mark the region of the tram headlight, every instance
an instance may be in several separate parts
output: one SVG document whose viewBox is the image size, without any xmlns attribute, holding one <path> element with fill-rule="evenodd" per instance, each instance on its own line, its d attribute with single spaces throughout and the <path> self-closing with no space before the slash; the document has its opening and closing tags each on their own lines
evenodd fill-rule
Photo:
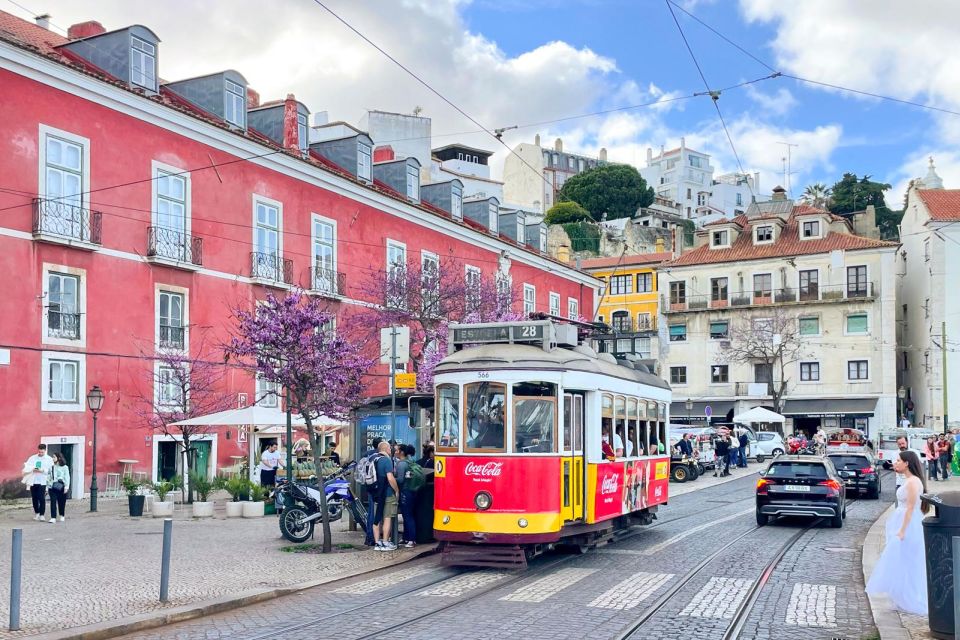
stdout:
<svg viewBox="0 0 960 640">
<path fill-rule="evenodd" d="M 485 510 L 489 509 L 492 504 L 492 497 L 488 492 L 482 491 L 477 493 L 474 500 L 475 505 L 478 510 Z"/>
<path fill-rule="evenodd" d="M 447 524 L 449 524 L 451 519 L 449 515 L 445 515 L 442 520 L 442 523 L 446 525 Z"/>
<path fill-rule="evenodd" d="M 528 522 L 525 518 L 522 518 L 518 519 L 518 526 L 521 528 L 525 528 L 528 526 Z"/>
</svg>

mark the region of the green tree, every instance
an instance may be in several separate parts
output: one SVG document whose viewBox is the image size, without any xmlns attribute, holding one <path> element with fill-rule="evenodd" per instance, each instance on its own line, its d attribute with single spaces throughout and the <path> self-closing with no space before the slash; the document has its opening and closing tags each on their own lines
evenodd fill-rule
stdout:
<svg viewBox="0 0 960 640">
<path fill-rule="evenodd" d="M 588 211 L 594 220 L 600 221 L 605 213 L 608 219 L 632 217 L 640 207 L 646 207 L 653 203 L 655 195 L 653 190 L 634 167 L 625 165 L 605 165 L 582 172 L 568 179 L 561 189 L 559 197 L 561 201 L 570 201 L 578 203 Z"/>
<path fill-rule="evenodd" d="M 579 222 L 568 223 L 561 225 L 571 240 L 571 248 L 573 252 L 587 251 L 595 254 L 599 254 L 599 248 L 600 232 L 597 225 L 591 221 L 587 220 L 583 220 Z"/>
<path fill-rule="evenodd" d="M 680 224 L 683 229 L 683 238 L 684 246 L 691 246 L 694 244 L 696 228 L 695 223 L 689 219 L 683 219 Z"/>
<path fill-rule="evenodd" d="M 864 211 L 868 205 L 874 205 L 876 212 L 876 225 L 880 231 L 881 239 L 896 240 L 900 237 L 898 227 L 903 215 L 903 210 L 891 210 L 886 204 L 883 192 L 891 188 L 890 184 L 872 181 L 868 174 L 859 179 L 855 173 L 844 173 L 843 177 L 832 187 L 832 201 L 829 208 L 831 212 L 838 214 L 849 214 L 856 211 Z"/>
<path fill-rule="evenodd" d="M 829 207 L 831 203 L 832 189 L 820 182 L 806 186 L 801 199 L 811 206 L 822 209 Z"/>
<path fill-rule="evenodd" d="M 544 220 L 546 224 L 561 224 L 572 223 L 591 218 L 590 213 L 576 202 L 568 201 L 564 201 L 556 204 L 547 211 Z"/>
</svg>

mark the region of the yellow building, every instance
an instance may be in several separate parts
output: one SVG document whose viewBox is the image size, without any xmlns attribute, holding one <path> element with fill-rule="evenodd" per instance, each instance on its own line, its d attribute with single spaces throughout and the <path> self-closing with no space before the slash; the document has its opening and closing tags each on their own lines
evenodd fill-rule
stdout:
<svg viewBox="0 0 960 640">
<path fill-rule="evenodd" d="M 630 353 L 645 359 L 657 358 L 657 319 L 658 315 L 657 272 L 659 265 L 673 258 L 670 252 L 651 253 L 589 259 L 581 262 L 582 269 L 604 281 L 605 287 L 596 312 L 595 320 L 610 326 L 611 333 L 597 336 L 599 351 L 612 353 L 619 358 Z"/>
</svg>

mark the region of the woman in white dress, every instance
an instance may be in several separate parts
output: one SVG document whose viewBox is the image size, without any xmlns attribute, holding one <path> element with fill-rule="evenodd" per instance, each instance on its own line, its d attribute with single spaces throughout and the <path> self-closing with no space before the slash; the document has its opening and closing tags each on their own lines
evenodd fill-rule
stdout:
<svg viewBox="0 0 960 640">
<path fill-rule="evenodd" d="M 867 593 L 874 594 L 886 593 L 898 610 L 919 615 L 928 615 L 926 568 L 922 523 L 923 515 L 930 508 L 925 504 L 921 505 L 920 496 L 927 489 L 919 457 L 913 451 L 901 451 L 893 466 L 895 470 L 905 476 L 904 482 L 897 490 L 897 508 L 887 521 L 885 546 L 866 587 Z"/>
</svg>

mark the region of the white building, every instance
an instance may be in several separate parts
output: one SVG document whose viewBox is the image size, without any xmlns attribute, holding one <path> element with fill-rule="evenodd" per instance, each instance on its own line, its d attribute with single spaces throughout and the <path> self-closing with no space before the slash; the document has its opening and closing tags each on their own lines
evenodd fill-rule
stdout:
<svg viewBox="0 0 960 640">
<path fill-rule="evenodd" d="M 960 426 L 960 298 L 950 292 L 953 284 L 960 281 L 960 189 L 944 189 L 931 160 L 927 177 L 911 182 L 901 226 L 902 251 L 900 255 L 900 335 L 902 354 L 898 363 L 906 393 L 905 404 L 913 407 L 914 423 L 939 431 L 943 429 L 946 414 L 949 428 Z"/>
<path fill-rule="evenodd" d="M 429 168 L 429 182 L 441 182 L 455 178 L 461 180 L 464 186 L 464 197 L 484 199 L 494 197 L 500 202 L 504 201 L 504 183 L 490 177 L 489 159 L 493 152 L 458 144 L 451 144 L 432 150 Z"/>
<path fill-rule="evenodd" d="M 691 421 L 704 420 L 707 405 L 712 409 L 712 423 L 728 423 L 736 414 L 758 405 L 773 409 L 769 385 L 787 381 L 781 412 L 789 418 L 785 429 L 812 432 L 818 427 L 860 427 L 875 435 L 881 425 L 896 425 L 897 400 L 895 322 L 896 289 L 895 268 L 897 244 L 854 235 L 851 224 L 838 216 L 787 200 L 780 190 L 771 201 L 751 204 L 743 216 L 710 224 L 698 231 L 695 248 L 659 267 L 660 329 L 664 372 L 674 391 L 673 420 L 680 422 L 687 420 L 686 400 L 692 400 Z M 784 367 L 729 358 L 730 349 L 742 344 L 743 333 L 756 332 L 779 317 L 788 329 L 771 336 L 771 344 L 792 332 L 801 356 Z"/>
<path fill-rule="evenodd" d="M 376 147 L 390 146 L 397 158 L 415 157 L 423 169 L 429 168 L 431 161 L 431 141 L 432 123 L 431 118 L 407 114 L 401 114 L 375 110 L 369 110 L 360 120 L 358 126 L 360 130 L 367 132 Z"/>
<path fill-rule="evenodd" d="M 522 143 L 516 146 L 505 158 L 503 172 L 504 189 L 503 193 L 505 202 L 527 210 L 532 210 L 544 213 L 555 204 L 557 195 L 565 182 L 571 176 L 607 163 L 607 149 L 601 149 L 598 158 L 563 151 L 563 144 L 560 138 L 556 139 L 553 150 L 540 146 L 540 136 L 536 134 L 534 144 Z"/>
</svg>

